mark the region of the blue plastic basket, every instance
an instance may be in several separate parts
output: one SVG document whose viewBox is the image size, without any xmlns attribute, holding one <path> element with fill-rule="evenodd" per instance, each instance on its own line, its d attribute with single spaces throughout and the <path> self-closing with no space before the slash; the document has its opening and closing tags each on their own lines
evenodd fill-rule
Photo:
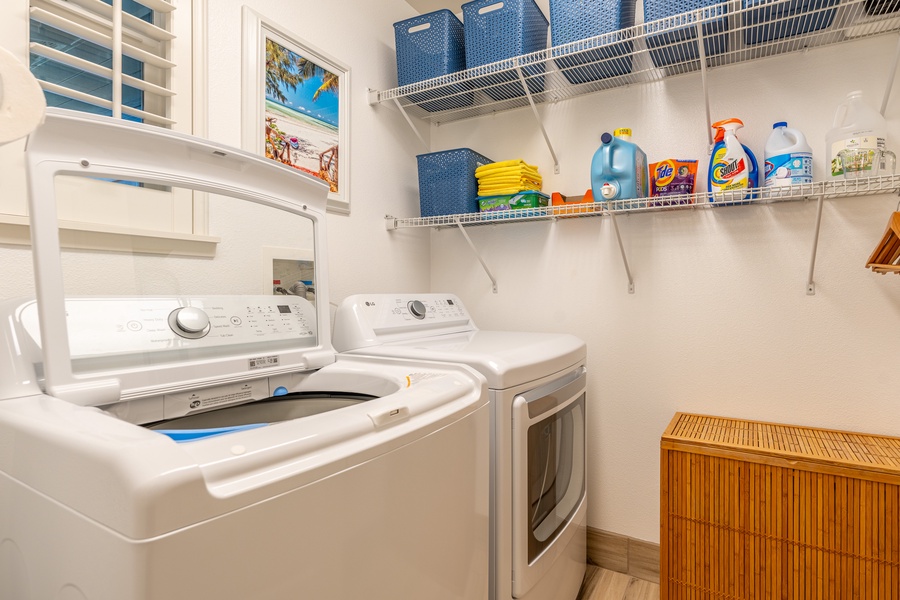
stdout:
<svg viewBox="0 0 900 600">
<path fill-rule="evenodd" d="M 635 15 L 635 0 L 550 0 L 550 14 L 552 45 L 555 47 L 598 36 L 615 33 L 633 27 Z M 570 83 L 577 84 L 624 75 L 631 73 L 633 43 L 630 39 L 620 42 L 615 41 L 624 38 L 623 33 L 607 36 L 602 47 L 586 51 L 579 48 L 569 51 L 553 50 L 552 54 L 556 64 Z"/>
<path fill-rule="evenodd" d="M 398 80 L 398 85 L 403 86 L 464 70 L 466 66 L 464 34 L 463 25 L 451 11 L 444 9 L 394 23 Z M 449 90 L 451 95 L 440 100 L 426 101 L 434 97 L 426 93 L 410 95 L 410 99 L 426 110 L 433 112 L 472 105 L 474 93 L 462 84 L 453 84 Z"/>
<path fill-rule="evenodd" d="M 744 23 L 748 27 L 745 32 L 745 43 L 751 45 L 768 42 L 774 40 L 808 33 L 829 27 L 834 19 L 836 8 L 830 8 L 838 4 L 840 0 L 791 0 L 787 2 L 780 0 L 743 0 L 743 7 L 747 10 L 744 16 Z"/>
<path fill-rule="evenodd" d="M 474 0 L 463 5 L 466 58 L 467 69 L 546 49 L 549 23 L 534 0 Z M 522 96 L 526 93 L 515 70 L 488 76 L 476 82 L 489 96 L 498 101 Z M 522 69 L 530 94 L 544 91 L 544 63 L 524 65 Z"/>
<path fill-rule="evenodd" d="M 688 12 L 704 9 L 702 30 L 704 41 L 704 50 L 707 57 L 714 56 L 726 52 L 728 48 L 727 37 L 728 26 L 727 19 L 727 0 L 682 0 L 675 2 L 668 0 L 644 0 L 644 19 L 646 23 Z M 653 62 L 658 67 L 668 66 L 672 64 L 696 60 L 700 57 L 695 25 L 690 25 L 655 35 L 649 35 L 647 40 Z"/>
<path fill-rule="evenodd" d="M 417 155 L 421 217 L 478 212 L 479 208 L 477 198 L 478 186 L 474 171 L 480 166 L 494 162 L 490 159 L 468 148 L 459 148 L 446 151 Z"/>
<path fill-rule="evenodd" d="M 864 4 L 866 14 L 873 15 L 880 15 L 900 11 L 900 0 L 866 0 Z"/>
</svg>

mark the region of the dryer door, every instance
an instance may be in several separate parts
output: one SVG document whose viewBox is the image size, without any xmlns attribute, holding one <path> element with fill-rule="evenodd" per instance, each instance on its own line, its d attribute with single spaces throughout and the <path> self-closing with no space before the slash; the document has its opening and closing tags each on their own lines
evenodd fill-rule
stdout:
<svg viewBox="0 0 900 600">
<path fill-rule="evenodd" d="M 512 510 L 513 516 L 512 564 L 513 568 L 513 597 L 522 598 L 551 567 L 577 529 L 572 520 L 585 497 L 585 369 L 580 367 L 555 381 L 515 397 L 513 404 Z"/>
</svg>

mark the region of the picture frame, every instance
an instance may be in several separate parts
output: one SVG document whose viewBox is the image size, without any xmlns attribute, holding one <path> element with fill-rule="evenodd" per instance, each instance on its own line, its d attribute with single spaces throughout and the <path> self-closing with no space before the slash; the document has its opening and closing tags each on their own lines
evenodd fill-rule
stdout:
<svg viewBox="0 0 900 600">
<path fill-rule="evenodd" d="M 242 15 L 242 147 L 246 150 L 282 163 L 325 181 L 329 186 L 327 208 L 328 212 L 350 214 L 349 130 L 350 74 L 349 67 L 244 5 Z"/>
</svg>

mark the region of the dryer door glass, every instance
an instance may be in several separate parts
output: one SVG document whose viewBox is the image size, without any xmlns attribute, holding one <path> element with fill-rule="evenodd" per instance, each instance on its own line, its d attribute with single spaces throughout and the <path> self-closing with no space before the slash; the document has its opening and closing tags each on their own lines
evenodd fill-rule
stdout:
<svg viewBox="0 0 900 600">
<path fill-rule="evenodd" d="M 553 381 L 515 396 L 512 402 L 512 562 L 513 572 L 512 591 L 515 598 L 524 598 L 549 570 L 575 536 L 580 526 L 576 519 L 585 497 L 585 407 L 586 373 L 582 366 Z"/>
<path fill-rule="evenodd" d="M 527 499 L 530 533 L 528 541 L 528 559 L 530 563 L 545 550 L 566 525 L 577 509 L 584 491 L 584 396 L 583 392 L 576 401 L 563 410 L 555 413 L 531 425 L 527 431 Z"/>
</svg>

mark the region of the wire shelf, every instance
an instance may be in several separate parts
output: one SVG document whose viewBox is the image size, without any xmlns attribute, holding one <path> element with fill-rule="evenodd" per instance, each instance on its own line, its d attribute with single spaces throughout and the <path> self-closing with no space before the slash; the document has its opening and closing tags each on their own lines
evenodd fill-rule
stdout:
<svg viewBox="0 0 900 600">
<path fill-rule="evenodd" d="M 900 193 L 900 174 L 876 177 L 852 179 L 837 179 L 832 181 L 788 186 L 770 187 L 720 193 L 707 192 L 688 195 L 657 197 L 589 203 L 572 203 L 565 205 L 424 217 L 402 218 L 386 216 L 388 229 L 430 227 L 434 228 L 464 226 L 472 226 L 569 218 L 595 217 L 604 215 L 721 208 L 731 206 L 768 204 L 806 200 L 812 198 L 838 198 L 893 193 Z"/>
<path fill-rule="evenodd" d="M 523 87 L 519 96 L 507 94 L 511 80 L 524 80 L 535 104 L 550 103 L 613 88 L 656 81 L 700 70 L 702 59 L 709 69 L 900 31 L 900 12 L 889 12 L 896 4 L 874 0 L 780 0 L 760 3 L 744 8 L 742 3 L 753 4 L 752 0 L 731 0 L 723 3 L 642 24 L 629 28 L 389 90 L 372 92 L 372 102 L 396 101 L 412 116 L 438 124 L 529 106 L 529 98 Z"/>
</svg>

